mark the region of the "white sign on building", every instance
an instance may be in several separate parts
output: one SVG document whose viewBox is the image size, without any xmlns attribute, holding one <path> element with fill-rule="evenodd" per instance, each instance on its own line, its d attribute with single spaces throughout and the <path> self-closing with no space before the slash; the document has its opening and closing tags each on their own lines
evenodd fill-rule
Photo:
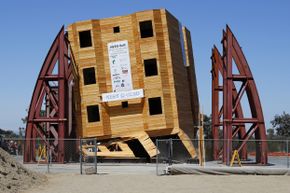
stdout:
<svg viewBox="0 0 290 193">
<path fill-rule="evenodd" d="M 131 72 L 131 68 L 129 52 L 128 42 L 129 41 L 125 40 L 124 41 L 120 41 L 108 43 L 108 51 L 110 67 L 112 86 L 112 92 L 128 91 L 133 89 L 132 82 Z"/>
<path fill-rule="evenodd" d="M 144 94 L 143 89 L 136 89 L 138 90 L 124 91 L 119 92 L 103 93 L 102 96 L 102 101 L 105 102 L 116 101 L 121 100 L 125 100 L 137 98 L 143 98 L 144 96 Z"/>
</svg>

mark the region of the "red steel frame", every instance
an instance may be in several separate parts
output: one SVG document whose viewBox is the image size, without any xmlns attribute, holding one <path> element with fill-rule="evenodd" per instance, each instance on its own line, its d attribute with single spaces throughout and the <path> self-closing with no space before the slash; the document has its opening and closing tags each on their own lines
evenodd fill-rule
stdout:
<svg viewBox="0 0 290 193">
<path fill-rule="evenodd" d="M 65 154 L 64 139 L 71 136 L 68 128 L 71 117 L 68 110 L 72 108 L 68 108 L 69 103 L 68 98 L 68 85 L 71 85 L 74 77 L 73 72 L 72 58 L 69 52 L 69 46 L 63 26 L 54 41 L 46 57 L 38 77 L 32 97 L 29 110 L 25 136 L 25 145 L 24 162 L 36 162 L 35 153 L 37 146 L 36 141 L 39 140 L 46 145 L 47 149 L 51 150 L 53 158 L 53 161 L 61 163 L 65 162 Z M 45 101 L 45 110 L 41 109 L 43 105 L 43 101 Z"/>
<path fill-rule="evenodd" d="M 213 68 L 212 75 L 212 100 L 214 105 L 212 109 L 212 126 L 213 130 L 214 146 L 214 159 L 216 160 L 220 157 L 223 152 L 223 149 L 219 150 L 219 130 L 220 126 L 224 126 L 220 120 L 222 118 L 223 112 L 223 105 L 220 109 L 219 106 L 219 92 L 222 92 L 223 90 L 222 86 L 219 86 L 219 77 L 221 73 L 223 79 L 224 75 L 225 77 L 223 70 L 224 66 L 222 60 L 222 58 L 217 48 L 215 46 L 212 51 L 212 70 Z M 232 138 L 238 137 L 238 139 L 243 139 L 246 134 L 245 123 L 235 124 L 235 129 L 232 134 Z M 245 117 L 244 116 L 241 104 L 239 102 L 234 112 L 234 116 L 241 119 Z M 243 147 L 241 153 L 241 158 L 244 160 L 248 159 L 247 158 L 247 154 L 246 147 Z M 238 94 L 235 86 L 233 83 L 233 101 L 236 97 L 237 99 Z"/>
<path fill-rule="evenodd" d="M 212 129 L 214 141 L 214 146 L 213 155 L 216 160 L 221 156 L 223 162 L 229 165 L 233 150 L 233 138 L 237 138 L 242 141 L 235 148 L 240 154 L 243 159 L 247 159 L 246 145 L 250 138 L 253 137 L 257 140 L 256 145 L 256 162 L 259 164 L 267 164 L 267 154 L 266 133 L 262 108 L 255 82 L 245 57 L 237 40 L 228 26 L 223 33 L 223 38 L 222 42 L 223 46 L 223 56 L 221 56 L 217 48 L 215 46 L 212 51 Z M 243 112 L 241 101 L 242 97 L 246 92 L 251 112 L 251 118 L 245 118 Z M 223 142 L 221 149 L 219 146 L 219 130 L 222 125 L 223 137 Z M 219 99 L 219 94 L 221 91 L 223 95 L 223 104 L 220 108 Z M 234 62 L 240 74 L 233 74 L 233 66 Z M 242 83 L 238 92 L 234 83 L 238 81 Z M 220 87 L 219 78 L 221 73 L 222 77 L 222 84 Z M 250 124 L 250 128 L 246 131 L 246 124 Z"/>
</svg>

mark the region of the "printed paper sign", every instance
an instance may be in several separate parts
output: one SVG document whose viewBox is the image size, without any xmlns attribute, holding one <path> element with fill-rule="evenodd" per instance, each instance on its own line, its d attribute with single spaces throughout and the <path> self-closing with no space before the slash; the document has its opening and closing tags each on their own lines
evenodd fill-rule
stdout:
<svg viewBox="0 0 290 193">
<path fill-rule="evenodd" d="M 131 70 L 129 51 L 128 44 L 128 40 L 123 40 L 125 41 L 120 41 L 108 43 L 108 51 L 110 67 L 111 75 L 112 87 L 112 92 L 128 91 L 133 89 L 132 85 Z"/>
</svg>

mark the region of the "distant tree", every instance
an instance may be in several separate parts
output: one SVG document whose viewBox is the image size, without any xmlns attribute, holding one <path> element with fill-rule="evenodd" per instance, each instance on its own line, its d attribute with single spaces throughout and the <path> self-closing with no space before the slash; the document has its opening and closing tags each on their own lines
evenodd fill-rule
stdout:
<svg viewBox="0 0 290 193">
<path fill-rule="evenodd" d="M 21 118 L 22 123 L 25 124 L 27 123 L 27 116 L 23 118 Z"/>
<path fill-rule="evenodd" d="M 211 127 L 212 121 L 211 115 L 209 116 L 205 114 L 204 113 L 203 118 L 204 134 L 206 139 L 212 139 L 212 131 Z"/>
<path fill-rule="evenodd" d="M 1 129 L 0 127 L 0 135 L 4 138 L 18 138 L 18 135 L 11 130 Z"/>
<path fill-rule="evenodd" d="M 25 127 L 19 127 L 19 137 L 22 138 L 25 136 Z M 28 116 L 26 115 L 25 117 L 21 118 L 22 123 L 25 125 L 27 124 Z M 28 109 L 24 110 L 27 112 L 28 115 Z"/>
<path fill-rule="evenodd" d="M 273 139 L 275 136 L 275 130 L 273 128 L 269 128 L 268 130 L 267 128 L 267 138 L 269 139 Z"/>
<path fill-rule="evenodd" d="M 19 127 L 19 138 L 23 138 L 25 134 L 25 128 L 23 127 Z"/>
<path fill-rule="evenodd" d="M 275 130 L 276 130 L 277 136 L 286 137 L 290 137 L 290 114 L 284 112 L 280 115 L 275 115 L 274 119 L 271 122 L 272 125 Z"/>
<path fill-rule="evenodd" d="M 27 114 L 24 118 L 21 118 L 23 124 L 26 124 L 28 119 L 28 115 Z M 27 113 L 28 114 L 28 109 L 25 110 Z"/>
</svg>

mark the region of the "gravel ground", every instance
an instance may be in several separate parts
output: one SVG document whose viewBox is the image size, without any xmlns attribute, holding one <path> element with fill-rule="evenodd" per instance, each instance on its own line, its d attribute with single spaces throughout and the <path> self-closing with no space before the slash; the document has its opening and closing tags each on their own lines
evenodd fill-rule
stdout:
<svg viewBox="0 0 290 193">
<path fill-rule="evenodd" d="M 54 164 L 50 166 L 50 174 L 46 174 L 47 178 L 47 182 L 23 191 L 20 193 L 81 193 L 85 192 L 98 193 L 153 193 L 190 193 L 194 192 L 201 193 L 233 193 L 257 193 L 261 192 L 266 193 L 289 193 L 290 185 L 290 176 L 269 176 L 237 175 L 220 176 L 208 175 L 190 175 L 168 176 L 156 176 L 156 164 L 103 164 L 98 164 L 98 175 L 80 175 L 80 166 L 77 164 Z M 25 166 L 32 170 L 44 173 L 47 172 L 47 165 L 27 164 Z M 160 174 L 166 167 L 160 164 L 159 169 Z M 89 166 L 84 166 L 84 170 Z"/>
<path fill-rule="evenodd" d="M 191 175 L 169 176 L 159 176 L 148 174 L 110 174 L 88 175 L 83 175 L 67 173 L 65 174 L 51 174 L 47 175 L 48 181 L 46 184 L 39 187 L 28 190 L 24 193 L 73 193 L 81 193 L 85 192 L 98 193 L 178 193 L 190 193 L 194 192 L 201 193 L 215 193 L 219 192 L 224 193 L 257 193 L 261 192 L 266 193 L 289 193 L 290 185 L 290 177 L 286 176 L 231 176 Z"/>
<path fill-rule="evenodd" d="M 38 174 L 27 169 L 21 164 L 17 162 L 14 158 L 1 148 L 0 149 L 0 192 L 3 193 L 16 193 L 20 190 L 28 189 L 30 187 L 34 185 L 38 185 L 41 184 L 46 181 L 46 177 L 42 174 Z"/>
</svg>

